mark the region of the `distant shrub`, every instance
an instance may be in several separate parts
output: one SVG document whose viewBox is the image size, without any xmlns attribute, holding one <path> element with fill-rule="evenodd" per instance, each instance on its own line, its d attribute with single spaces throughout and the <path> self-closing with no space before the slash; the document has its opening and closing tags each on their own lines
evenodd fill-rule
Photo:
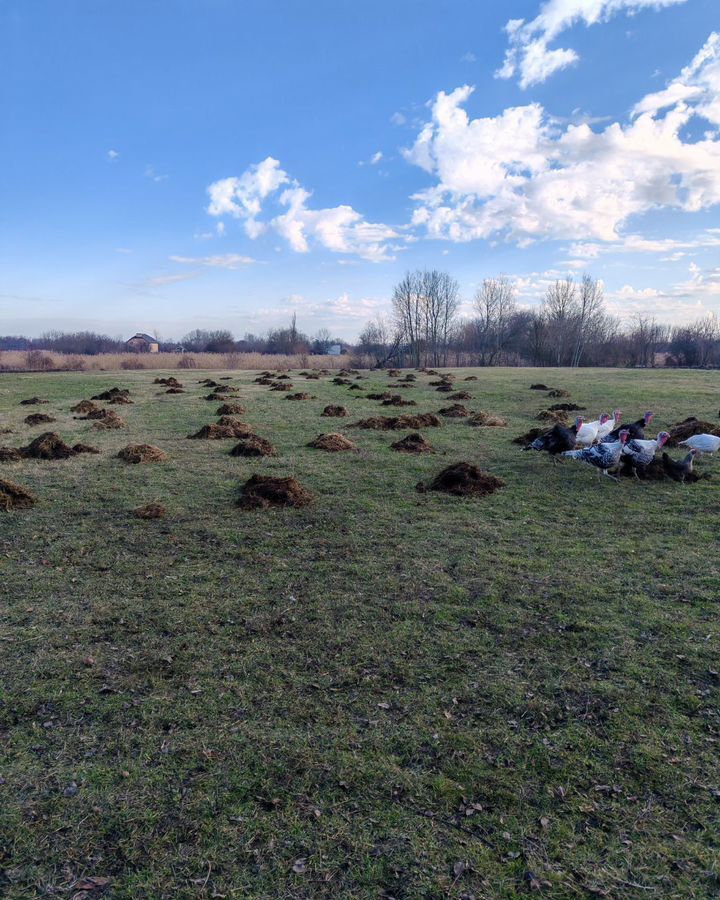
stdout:
<svg viewBox="0 0 720 900">
<path fill-rule="evenodd" d="M 78 356 L 69 356 L 65 362 L 65 367 L 73 371 L 84 371 L 86 367 L 86 362 L 82 357 Z"/>
<path fill-rule="evenodd" d="M 120 366 L 122 370 L 140 370 L 145 369 L 145 363 L 137 356 L 122 359 Z"/>
<path fill-rule="evenodd" d="M 27 353 L 25 359 L 26 367 L 31 370 L 36 371 L 46 371 L 54 369 L 54 362 L 51 356 L 38 350 L 34 350 Z"/>
<path fill-rule="evenodd" d="M 177 368 L 182 369 L 193 369 L 198 367 L 195 360 L 192 356 L 186 355 L 182 355 L 179 361 L 178 360 Z"/>
<path fill-rule="evenodd" d="M 232 352 L 228 353 L 224 356 L 224 363 L 225 367 L 231 369 L 235 369 L 240 368 L 242 358 L 239 353 Z"/>
</svg>

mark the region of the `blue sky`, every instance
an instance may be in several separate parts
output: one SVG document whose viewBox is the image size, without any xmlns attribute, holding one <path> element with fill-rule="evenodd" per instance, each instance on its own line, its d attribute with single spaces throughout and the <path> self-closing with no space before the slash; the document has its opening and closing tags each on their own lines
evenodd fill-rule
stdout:
<svg viewBox="0 0 720 900">
<path fill-rule="evenodd" d="M 39 334 L 50 328 L 95 329 L 119 336 L 143 329 L 173 338 L 197 326 L 259 332 L 287 321 L 294 310 L 304 331 L 322 327 L 352 339 L 367 319 L 388 310 L 393 285 L 409 267 L 441 267 L 459 278 L 467 312 L 481 279 L 504 272 L 516 279 L 520 303 L 534 305 L 553 278 L 588 271 L 603 280 L 610 310 L 625 318 L 646 311 L 665 321 L 685 321 L 720 308 L 720 37 L 718 0 L 406 0 L 351 2 L 344 0 L 112 0 L 3 0 L 0 4 L 0 195 L 0 333 Z"/>
</svg>

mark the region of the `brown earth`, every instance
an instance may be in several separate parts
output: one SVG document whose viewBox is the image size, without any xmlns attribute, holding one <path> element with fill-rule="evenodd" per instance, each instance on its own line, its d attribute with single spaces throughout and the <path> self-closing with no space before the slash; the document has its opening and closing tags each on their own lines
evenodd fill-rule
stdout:
<svg viewBox="0 0 720 900">
<path fill-rule="evenodd" d="M 246 412 L 246 408 L 240 404 L 236 403 L 225 403 L 216 410 L 216 416 L 223 416 L 242 415 Z"/>
<path fill-rule="evenodd" d="M 469 410 L 461 404 L 456 403 L 448 407 L 442 408 L 439 410 L 439 414 L 451 418 L 465 418 L 471 416 L 471 411 Z"/>
<path fill-rule="evenodd" d="M 37 405 L 46 404 L 50 401 L 36 397 L 31 398 L 20 401 L 20 405 Z"/>
<path fill-rule="evenodd" d="M 507 420 L 502 417 L 494 415 L 485 411 L 480 411 L 468 419 L 467 424 L 476 427 L 504 427 L 508 424 Z"/>
<path fill-rule="evenodd" d="M 127 427 L 127 422 L 112 410 L 100 410 L 104 415 L 98 416 L 91 414 L 87 416 L 88 419 L 93 418 L 97 419 L 93 424 L 93 428 L 99 430 L 110 430 L 119 429 Z"/>
<path fill-rule="evenodd" d="M 91 413 L 99 411 L 100 407 L 90 400 L 83 400 L 70 409 L 70 411 L 85 415 L 89 415 Z"/>
<path fill-rule="evenodd" d="M 478 497 L 485 496 L 492 493 L 505 485 L 503 480 L 481 470 L 475 465 L 465 462 L 458 462 L 444 469 L 428 484 L 419 483 L 417 489 L 422 492 L 427 491 L 441 491 L 457 496 Z"/>
<path fill-rule="evenodd" d="M 561 398 L 570 396 L 570 392 L 564 389 L 553 389 L 548 392 L 547 396 L 551 398 Z"/>
<path fill-rule="evenodd" d="M 532 390 L 541 390 L 546 391 L 550 389 L 544 384 L 542 383 L 535 383 L 530 386 L 531 391 Z"/>
<path fill-rule="evenodd" d="M 25 424 L 32 426 L 48 423 L 52 423 L 58 421 L 54 418 L 45 414 L 36 413 L 28 416 L 24 419 Z"/>
<path fill-rule="evenodd" d="M 531 444 L 535 440 L 548 432 L 547 428 L 534 427 L 524 434 L 512 439 L 512 443 L 524 446 Z"/>
<path fill-rule="evenodd" d="M 268 476 L 253 475 L 243 486 L 243 495 L 237 500 L 237 505 L 244 509 L 253 509 L 273 507 L 302 507 L 312 502 L 314 498 L 313 494 L 305 489 L 293 476 L 284 478 Z"/>
<path fill-rule="evenodd" d="M 557 403 L 559 404 L 554 404 L 549 407 L 550 411 L 584 411 L 586 407 L 578 405 L 574 403 Z"/>
<path fill-rule="evenodd" d="M 357 451 L 358 449 L 356 444 L 341 434 L 337 433 L 328 433 L 319 435 L 306 446 L 330 452 L 353 451 Z"/>
<path fill-rule="evenodd" d="M 0 479 L 0 508 L 9 511 L 13 509 L 24 509 L 31 508 L 37 502 L 37 498 L 30 492 L 23 487 L 5 479 Z"/>
<path fill-rule="evenodd" d="M 537 414 L 535 418 L 537 421 L 550 423 L 554 424 L 559 423 L 564 425 L 568 425 L 568 418 L 566 413 L 561 410 L 542 410 Z"/>
<path fill-rule="evenodd" d="M 296 401 L 317 399 L 315 397 L 307 393 L 299 392 L 292 394 L 288 394 L 286 397 L 287 400 L 292 400 Z"/>
<path fill-rule="evenodd" d="M 168 459 L 167 454 L 159 448 L 148 444 L 129 444 L 118 452 L 117 457 L 129 463 L 137 464 L 144 463 L 160 462 Z"/>
<path fill-rule="evenodd" d="M 390 417 L 382 416 L 366 418 L 355 423 L 350 427 L 358 427 L 367 429 L 378 430 L 416 429 L 426 427 L 439 427 L 443 424 L 435 414 L 429 414 L 406 415 L 395 417 Z"/>
<path fill-rule="evenodd" d="M 450 395 L 447 399 L 458 400 L 471 400 L 472 396 L 469 392 L 465 391 L 459 391 Z"/>
<path fill-rule="evenodd" d="M 146 520 L 164 518 L 167 513 L 166 507 L 162 504 L 153 502 L 138 507 L 133 511 L 134 517 Z"/>
<path fill-rule="evenodd" d="M 92 396 L 91 399 L 93 400 L 112 401 L 115 397 L 122 396 L 129 398 L 130 393 L 129 389 L 121 389 L 117 387 L 114 387 L 97 395 Z"/>
<path fill-rule="evenodd" d="M 249 431 L 249 426 L 239 423 L 223 425 L 212 423 L 202 427 L 194 434 L 188 435 L 188 439 L 195 439 L 216 440 L 223 439 L 242 438 L 247 436 Z"/>
<path fill-rule="evenodd" d="M 391 444 L 391 448 L 399 452 L 414 453 L 434 453 L 435 451 L 431 444 L 419 433 L 411 433 L 404 438 Z"/>
<path fill-rule="evenodd" d="M 274 457 L 278 456 L 277 450 L 268 440 L 253 434 L 249 434 L 230 450 L 230 456 L 261 457 Z"/>
<path fill-rule="evenodd" d="M 382 406 L 392 406 L 396 407 L 411 406 L 415 406 L 417 405 L 416 401 L 403 399 L 401 395 L 392 395 L 388 398 L 382 401 Z"/>
<path fill-rule="evenodd" d="M 349 414 L 345 407 L 336 405 L 327 405 L 323 410 L 320 416 L 327 417 L 345 417 Z"/>
</svg>

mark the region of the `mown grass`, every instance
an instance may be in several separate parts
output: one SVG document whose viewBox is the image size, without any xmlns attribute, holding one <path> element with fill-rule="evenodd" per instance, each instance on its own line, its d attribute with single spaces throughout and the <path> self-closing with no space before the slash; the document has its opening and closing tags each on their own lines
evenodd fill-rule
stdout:
<svg viewBox="0 0 720 900">
<path fill-rule="evenodd" d="M 591 469 L 568 461 L 560 466 L 509 443 L 550 400 L 527 387 L 536 380 L 567 388 L 592 415 L 619 405 L 629 420 L 651 407 L 658 428 L 691 414 L 716 420 L 720 403 L 717 372 L 476 370 L 467 405 L 509 417 L 508 429 L 474 429 L 456 419 L 424 432 L 440 453 L 416 459 L 388 450 L 399 434 L 353 430 L 348 423 L 386 409 L 328 380 L 295 384 L 319 399 L 295 403 L 235 375 L 249 423 L 278 447 L 280 457 L 256 462 L 226 455 L 233 442 L 189 441 L 185 436 L 215 418 L 194 373 L 183 373 L 188 395 L 159 395 L 150 373 L 7 376 L 0 380 L 0 425 L 15 429 L 0 441 L 18 447 L 43 429 L 24 426 L 20 398 L 41 395 L 63 438 L 96 444 L 102 456 L 0 465 L 0 474 L 33 489 L 41 499 L 35 509 L 0 515 L 0 814 L 2 829 L 0 893 L 12 898 L 76 894 L 89 876 L 110 880 L 86 896 L 139 897 L 377 898 L 514 897 L 536 890 L 555 897 L 706 897 L 719 894 L 718 641 L 720 460 L 705 457 L 697 468 L 714 476 L 695 485 L 598 481 Z M 243 512 L 233 504 L 250 473 L 293 474 L 317 496 L 306 509 Z M 506 488 L 480 501 L 415 492 L 415 484 L 462 458 L 506 479 Z M 115 408 L 130 423 L 127 430 L 98 434 L 67 412 L 72 404 L 114 384 L 130 387 L 136 405 Z M 150 466 L 127 466 L 112 454 L 136 439 L 159 445 L 171 461 Z M 358 442 L 361 453 L 327 454 L 304 446 L 319 432 L 338 429 Z M 448 403 L 422 377 L 404 393 L 428 413 Z M 169 507 L 167 519 L 148 522 L 132 518 L 132 508 L 155 499 Z M 348 405 L 351 419 L 319 418 L 329 401 Z M 360 383 L 368 390 L 384 390 L 388 377 L 375 373 Z"/>
</svg>

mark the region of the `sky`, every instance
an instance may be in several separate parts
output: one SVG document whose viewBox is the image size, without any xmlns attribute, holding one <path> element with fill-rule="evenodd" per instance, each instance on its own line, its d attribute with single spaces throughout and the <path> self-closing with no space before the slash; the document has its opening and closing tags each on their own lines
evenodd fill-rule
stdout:
<svg viewBox="0 0 720 900">
<path fill-rule="evenodd" d="M 287 324 L 293 312 L 305 332 L 326 328 L 341 338 L 353 340 L 367 320 L 389 311 L 393 287 L 408 269 L 439 268 L 459 279 L 465 315 L 482 280 L 504 273 L 514 280 L 521 305 L 535 306 L 554 279 L 587 272 L 603 282 L 609 311 L 628 321 L 640 313 L 678 324 L 720 310 L 720 4 L 714 0 L 258 0 L 0 0 L 0 334 L 39 335 L 50 329 L 93 330 L 127 338 L 137 330 L 177 339 L 194 328 L 227 328 L 238 336 Z"/>
</svg>

